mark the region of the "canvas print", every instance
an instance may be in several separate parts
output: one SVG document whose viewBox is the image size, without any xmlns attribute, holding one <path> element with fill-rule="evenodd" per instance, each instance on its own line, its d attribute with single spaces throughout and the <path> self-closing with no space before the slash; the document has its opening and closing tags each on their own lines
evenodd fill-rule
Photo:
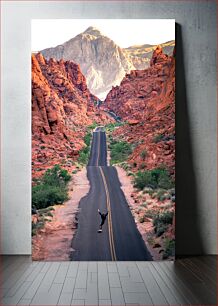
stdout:
<svg viewBox="0 0 218 306">
<path fill-rule="evenodd" d="M 32 20 L 31 28 L 32 34 L 32 256 L 34 260 L 53 261 L 132 261 L 173 260 L 175 255 L 175 20 L 110 19 Z"/>
</svg>

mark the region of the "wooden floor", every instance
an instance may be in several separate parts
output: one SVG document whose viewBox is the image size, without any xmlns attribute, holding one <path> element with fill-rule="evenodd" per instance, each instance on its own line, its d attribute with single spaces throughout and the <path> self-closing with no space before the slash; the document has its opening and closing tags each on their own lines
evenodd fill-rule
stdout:
<svg viewBox="0 0 218 306">
<path fill-rule="evenodd" d="M 190 257 L 177 260 L 175 263 L 171 262 L 32 262 L 30 257 L 24 256 L 3 256 L 1 259 L 1 293 L 2 297 L 0 305 L 217 305 L 216 295 L 217 287 L 217 258 L 214 256 L 196 257 Z"/>
</svg>

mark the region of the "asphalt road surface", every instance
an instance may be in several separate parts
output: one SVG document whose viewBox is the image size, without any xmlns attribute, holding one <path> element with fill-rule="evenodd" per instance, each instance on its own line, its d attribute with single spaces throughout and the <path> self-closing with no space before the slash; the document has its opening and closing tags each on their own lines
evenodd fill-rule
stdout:
<svg viewBox="0 0 218 306">
<path fill-rule="evenodd" d="M 81 199 L 79 206 L 80 210 L 78 217 L 78 229 L 72 241 L 72 245 L 73 251 L 70 256 L 70 260 L 87 261 L 108 261 L 113 260 L 126 261 L 153 260 L 146 247 L 141 235 L 137 229 L 136 225 L 124 195 L 120 187 L 121 185 L 115 168 L 111 166 L 107 166 L 107 154 L 106 135 L 101 128 L 97 128 L 93 135 L 90 157 L 87 169 L 88 177 L 91 187 L 89 193 L 85 197 Z M 99 208 L 102 213 L 108 211 L 108 215 L 104 225 L 102 233 L 98 233 L 99 226 L 101 221 L 100 215 L 97 213 Z"/>
</svg>

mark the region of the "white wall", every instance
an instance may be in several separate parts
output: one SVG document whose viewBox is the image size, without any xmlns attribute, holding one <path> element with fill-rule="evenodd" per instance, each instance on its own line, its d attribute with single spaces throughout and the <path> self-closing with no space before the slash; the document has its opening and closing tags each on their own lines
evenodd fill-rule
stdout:
<svg viewBox="0 0 218 306">
<path fill-rule="evenodd" d="M 174 18 L 181 27 L 178 31 L 178 44 L 177 57 L 180 53 L 177 68 L 177 104 L 177 159 L 177 214 L 176 218 L 177 254 L 193 254 L 200 253 L 213 254 L 217 253 L 216 224 L 216 191 L 217 187 L 216 168 L 216 79 L 216 1 L 138 1 L 119 1 L 79 1 L 2 1 L 2 65 L 1 69 L 2 77 L 2 120 L 1 124 L 2 142 L 2 164 L 1 245 L 1 253 L 6 254 L 31 254 L 31 133 L 30 129 L 31 121 L 31 88 L 30 43 L 31 39 L 30 26 L 31 19 L 37 18 Z"/>
</svg>

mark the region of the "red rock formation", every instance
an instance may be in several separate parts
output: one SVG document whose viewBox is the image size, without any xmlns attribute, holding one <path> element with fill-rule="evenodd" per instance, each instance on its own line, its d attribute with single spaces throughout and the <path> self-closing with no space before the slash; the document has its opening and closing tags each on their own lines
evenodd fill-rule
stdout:
<svg viewBox="0 0 218 306">
<path fill-rule="evenodd" d="M 91 124 L 95 121 L 101 123 L 108 120 L 104 114 L 94 107 L 99 98 L 91 94 L 87 87 L 85 78 L 82 74 L 78 65 L 72 62 L 63 60 L 57 61 L 53 59 L 47 61 L 40 53 L 36 55 L 32 55 L 32 167 L 33 178 L 40 176 L 46 169 L 57 163 L 69 168 L 72 166 L 72 159 L 77 155 L 79 150 L 84 146 L 83 138 L 86 126 Z M 70 158 L 70 160 L 65 159 Z"/>
<path fill-rule="evenodd" d="M 105 107 L 113 111 L 125 121 L 130 123 L 114 131 L 114 135 L 121 135 L 128 141 L 137 145 L 133 153 L 130 158 L 129 162 L 135 165 L 135 170 L 140 169 L 153 169 L 163 164 L 167 166 L 173 176 L 175 173 L 175 57 L 164 55 L 162 49 L 158 46 L 154 52 L 148 69 L 131 71 L 131 73 L 127 74 L 119 86 L 113 87 L 107 96 L 105 102 Z"/>
</svg>

